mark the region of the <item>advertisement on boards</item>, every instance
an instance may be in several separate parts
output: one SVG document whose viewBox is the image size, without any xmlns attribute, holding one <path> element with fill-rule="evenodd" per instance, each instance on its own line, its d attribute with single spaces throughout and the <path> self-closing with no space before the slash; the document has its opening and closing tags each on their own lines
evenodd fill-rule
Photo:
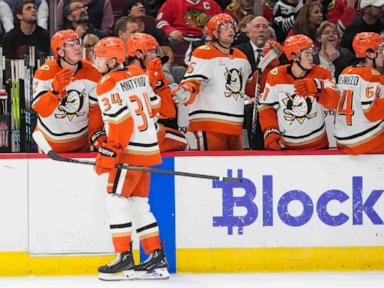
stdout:
<svg viewBox="0 0 384 288">
<path fill-rule="evenodd" d="M 290 156 L 204 157 L 176 157 L 175 162 L 175 169 L 182 171 L 232 177 L 238 177 L 243 179 L 242 183 L 238 183 L 188 178 L 175 178 L 176 237 L 176 247 L 181 248 L 215 248 L 252 247 L 256 248 L 293 247 L 383 246 L 384 241 L 384 155 L 373 155 L 361 157 L 338 155 L 321 156 L 313 155 L 308 156 L 288 155 Z"/>
</svg>

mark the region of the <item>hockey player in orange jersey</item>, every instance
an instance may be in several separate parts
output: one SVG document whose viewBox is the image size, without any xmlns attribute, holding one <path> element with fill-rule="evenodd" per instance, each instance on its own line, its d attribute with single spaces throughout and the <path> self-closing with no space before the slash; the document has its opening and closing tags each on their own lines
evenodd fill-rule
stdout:
<svg viewBox="0 0 384 288">
<path fill-rule="evenodd" d="M 157 222 L 150 210 L 148 199 L 150 180 L 150 172 L 136 171 L 116 168 L 116 164 L 121 163 L 147 167 L 161 163 L 161 158 L 157 139 L 155 126 L 152 116 L 160 106 L 160 100 L 151 88 L 148 77 L 142 69 L 134 66 L 122 67 L 125 59 L 126 45 L 121 39 L 114 37 L 107 37 L 99 41 L 95 47 L 95 65 L 101 72 L 105 74 L 97 86 L 97 97 L 104 122 L 107 135 L 106 141 L 102 143 L 96 158 L 96 174 L 108 173 L 108 179 L 106 203 L 113 245 L 117 256 L 114 261 L 106 265 L 99 267 L 99 278 L 103 280 L 113 280 L 158 278 L 168 278 L 167 263 L 159 237 L 159 231 Z M 134 225 L 142 247 L 149 258 L 141 264 L 135 267 L 131 249 L 131 233 Z"/>
<path fill-rule="evenodd" d="M 302 34 L 298 34 L 287 38 L 283 47 L 284 52 L 291 64 L 277 67 L 269 72 L 266 83 L 260 102 L 259 111 L 261 127 L 264 134 L 264 139 L 265 149 L 273 150 L 290 149 L 319 149 L 328 147 L 328 141 L 325 126 L 323 108 L 331 109 L 335 109 L 340 98 L 340 95 L 336 88 L 335 82 L 331 75 L 331 72 L 320 66 L 313 64 L 313 51 L 314 47 L 313 42 L 310 38 Z"/>
<path fill-rule="evenodd" d="M 55 59 L 45 63 L 36 71 L 33 81 L 33 98 L 32 107 L 37 112 L 38 120 L 36 129 L 40 130 L 45 136 L 52 148 L 57 152 L 68 152 L 87 151 L 89 148 L 89 141 L 91 138 L 96 147 L 106 135 L 102 130 L 103 124 L 96 97 L 96 85 L 102 76 L 89 62 L 82 60 L 82 45 L 78 35 L 72 30 L 63 30 L 55 33 L 51 39 L 51 46 Z"/>
<path fill-rule="evenodd" d="M 189 105 L 189 130 L 193 132 L 196 138 L 199 150 L 243 150 L 242 133 L 244 114 L 245 87 L 252 72 L 248 59 L 241 51 L 235 48 L 231 48 L 236 32 L 235 21 L 227 14 L 223 13 L 214 16 L 208 21 L 207 32 L 213 43 L 209 45 L 200 46 L 193 51 L 189 67 L 179 87 L 173 90 L 175 103 Z"/>
<path fill-rule="evenodd" d="M 346 67 L 340 75 L 338 81 L 338 89 L 342 92 L 342 97 L 337 109 L 336 113 L 334 134 L 337 142 L 337 147 L 342 151 L 346 153 L 355 155 L 363 153 L 384 153 L 384 80 L 378 69 L 383 68 L 384 54 L 384 38 L 378 34 L 371 32 L 364 32 L 356 35 L 353 40 L 352 45 L 357 58 L 360 62 L 355 66 Z"/>
<path fill-rule="evenodd" d="M 135 33 L 129 37 L 127 45 L 128 49 L 128 64 L 144 69 L 145 69 L 150 81 L 151 86 L 156 94 L 161 98 L 161 105 L 158 115 L 154 115 L 157 120 L 155 124 L 158 132 L 158 141 L 161 152 L 174 151 L 181 151 L 186 150 L 187 146 L 186 136 L 177 129 L 177 125 L 170 125 L 176 121 L 174 121 L 176 116 L 176 109 L 172 99 L 171 90 L 169 87 L 169 81 L 164 74 L 161 60 L 159 57 L 159 47 L 158 43 L 154 37 L 148 34 L 142 33 Z"/>
</svg>

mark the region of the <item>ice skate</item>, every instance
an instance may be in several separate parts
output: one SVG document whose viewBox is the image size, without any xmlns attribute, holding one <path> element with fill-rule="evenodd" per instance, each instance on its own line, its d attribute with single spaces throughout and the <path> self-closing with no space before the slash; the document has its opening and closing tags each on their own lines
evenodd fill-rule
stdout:
<svg viewBox="0 0 384 288">
<path fill-rule="evenodd" d="M 134 271 L 135 269 L 135 275 L 136 279 L 169 279 L 169 273 L 167 269 L 168 267 L 167 261 L 164 253 L 163 248 L 156 250 L 152 252 L 146 260 L 139 265 L 135 266 Z"/>
<path fill-rule="evenodd" d="M 134 266 L 134 261 L 133 256 L 131 250 L 117 255 L 116 259 L 110 263 L 99 267 L 98 270 L 100 272 L 99 277 L 100 280 L 110 281 L 119 280 L 131 280 L 135 278 Z"/>
</svg>

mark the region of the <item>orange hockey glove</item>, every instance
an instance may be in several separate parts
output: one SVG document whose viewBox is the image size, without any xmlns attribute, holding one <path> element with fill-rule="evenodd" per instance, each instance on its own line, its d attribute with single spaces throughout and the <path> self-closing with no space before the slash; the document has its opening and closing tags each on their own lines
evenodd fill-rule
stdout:
<svg viewBox="0 0 384 288">
<path fill-rule="evenodd" d="M 281 44 L 276 41 L 272 40 L 268 40 L 265 44 L 262 51 L 262 56 L 265 56 L 271 49 L 275 49 L 275 50 L 278 54 L 282 54 L 283 52 L 283 48 Z"/>
<path fill-rule="evenodd" d="M 104 130 L 99 130 L 92 134 L 91 138 L 90 139 L 91 144 L 98 150 L 105 141 L 106 143 L 107 138 L 106 133 Z"/>
<path fill-rule="evenodd" d="M 55 92 L 57 92 L 57 94 L 61 94 L 62 92 L 65 88 L 71 81 L 71 79 L 73 75 L 72 70 L 66 68 L 61 70 L 54 76 L 54 78 L 52 83 L 52 87 Z"/>
<path fill-rule="evenodd" d="M 264 133 L 264 145 L 266 150 L 280 150 L 286 147 L 284 145 L 284 140 L 279 130 L 275 128 L 268 128 Z"/>
<path fill-rule="evenodd" d="M 163 66 L 161 60 L 162 59 L 156 58 L 148 62 L 147 66 L 146 67 L 147 75 L 149 79 L 150 83 L 151 86 L 154 91 L 157 89 L 161 88 L 169 84 L 169 80 L 165 77 L 163 70 Z"/>
<path fill-rule="evenodd" d="M 296 94 L 300 96 L 314 96 L 320 92 L 323 88 L 323 81 L 318 79 L 312 78 L 303 78 L 305 79 L 300 79 L 295 81 L 294 85 L 295 91 Z"/>
<path fill-rule="evenodd" d="M 111 170 L 115 168 L 115 167 L 118 162 L 119 155 L 121 151 L 120 149 L 114 147 L 110 144 L 106 142 L 104 142 L 99 149 L 99 153 L 96 157 L 96 164 L 95 169 L 96 173 L 100 175 L 101 174 L 110 172 Z"/>
</svg>

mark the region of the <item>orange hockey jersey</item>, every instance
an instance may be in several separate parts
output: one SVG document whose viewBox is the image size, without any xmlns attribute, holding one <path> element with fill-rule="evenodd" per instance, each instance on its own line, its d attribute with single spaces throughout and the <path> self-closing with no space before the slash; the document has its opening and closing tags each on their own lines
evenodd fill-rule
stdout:
<svg viewBox="0 0 384 288">
<path fill-rule="evenodd" d="M 380 72 L 373 68 L 360 66 L 354 67 L 346 67 L 340 75 L 338 81 L 338 88 L 342 93 L 342 98 L 336 111 L 335 126 L 334 134 L 339 148 L 346 153 L 351 154 L 359 154 L 369 152 L 384 152 L 384 84 L 383 77 Z"/>
<path fill-rule="evenodd" d="M 97 87 L 97 97 L 104 122 L 108 140 L 113 146 L 124 151 L 119 156 L 119 162 L 142 166 L 149 166 L 162 163 L 157 139 L 157 135 L 153 118 L 160 106 L 160 98 L 153 91 L 149 83 L 148 77 L 142 69 L 132 66 L 128 66 L 127 70 L 122 70 L 108 73 L 102 79 Z"/>
<path fill-rule="evenodd" d="M 251 67 L 247 58 L 240 50 L 233 48 L 229 55 L 223 53 L 213 45 L 206 45 L 196 48 L 193 52 L 191 61 L 183 80 L 182 83 L 193 82 L 191 86 L 200 85 L 200 91 L 195 99 L 192 99 L 189 109 L 189 119 L 190 123 L 189 128 L 190 131 L 209 131 L 233 135 L 241 135 L 244 116 L 244 101 L 246 84 L 252 72 Z"/>
<path fill-rule="evenodd" d="M 285 145 L 286 149 L 316 149 L 325 148 L 329 145 L 325 128 L 323 106 L 328 109 L 335 109 L 339 100 L 339 93 L 330 72 L 321 66 L 315 66 L 304 78 L 311 78 L 322 79 L 324 82 L 324 88 L 318 97 L 313 96 L 305 97 L 295 94 L 294 84 L 295 79 L 291 71 L 290 65 L 284 65 L 271 70 L 268 75 L 266 84 L 260 102 L 259 111 L 261 128 L 263 132 L 270 128 L 278 129 L 284 137 Z"/>
<path fill-rule="evenodd" d="M 102 129 L 103 124 L 96 96 L 96 86 L 102 75 L 87 61 L 81 61 L 71 83 L 65 89 L 65 96 L 60 101 L 51 92 L 53 79 L 56 73 L 62 69 L 59 64 L 58 60 L 53 60 L 45 63 L 35 73 L 33 81 L 33 95 L 32 108 L 37 112 L 38 118 L 36 129 L 42 132 L 54 151 L 59 152 L 65 152 L 86 151 L 89 146 L 89 138 L 95 132 Z"/>
</svg>

